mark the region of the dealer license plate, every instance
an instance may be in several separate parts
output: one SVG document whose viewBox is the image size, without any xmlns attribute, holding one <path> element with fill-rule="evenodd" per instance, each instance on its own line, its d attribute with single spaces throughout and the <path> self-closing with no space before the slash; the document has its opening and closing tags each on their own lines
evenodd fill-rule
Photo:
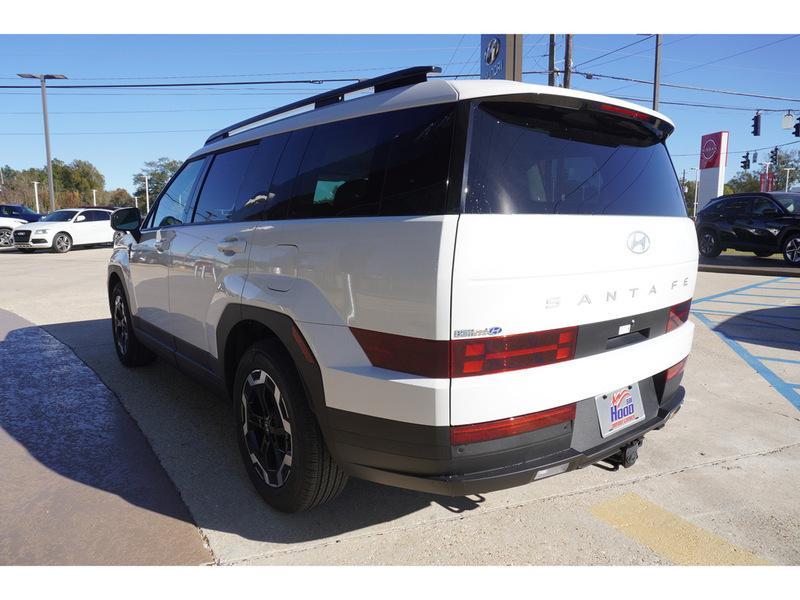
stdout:
<svg viewBox="0 0 800 600">
<path fill-rule="evenodd" d="M 609 393 L 597 395 L 595 399 L 602 438 L 605 438 L 640 421 L 646 417 L 638 385 L 635 383 Z"/>
</svg>

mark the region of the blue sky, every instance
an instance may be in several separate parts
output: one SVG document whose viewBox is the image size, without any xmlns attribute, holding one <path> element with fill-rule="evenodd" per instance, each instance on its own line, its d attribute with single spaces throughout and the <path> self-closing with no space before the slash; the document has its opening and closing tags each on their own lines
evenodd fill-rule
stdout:
<svg viewBox="0 0 800 600">
<path fill-rule="evenodd" d="M 417 64 L 442 65 L 446 74 L 477 73 L 479 35 L 449 35 L 339 35 L 277 36 L 79 35 L 0 36 L 0 85 L 26 84 L 14 74 L 24 72 L 64 73 L 75 83 L 133 83 L 362 77 Z M 202 144 L 209 133 L 248 116 L 340 84 L 283 84 L 238 88 L 51 91 L 48 96 L 54 157 L 69 161 L 79 157 L 93 162 L 106 177 L 106 189 L 121 187 L 132 190 L 132 176 L 146 161 L 162 156 L 182 159 Z M 662 81 L 800 99 L 800 36 L 756 50 L 787 35 L 700 35 L 678 34 L 663 36 Z M 749 134 L 753 112 L 663 105 L 660 109 L 674 120 L 678 127 L 669 144 L 678 174 L 697 166 L 701 134 L 727 129 L 731 135 L 727 177 L 738 171 L 741 151 L 799 140 L 780 128 L 781 113 L 765 113 L 759 139 Z M 18 169 L 45 164 L 39 90 L 4 90 L 0 90 L 0 162 Z M 582 66 L 584 62 L 643 38 L 635 35 L 576 35 L 574 39 L 574 65 L 593 73 L 645 79 L 652 79 L 653 38 Z M 792 109 L 800 117 L 800 102 L 776 101 L 662 87 L 661 100 L 733 106 L 749 109 Z M 641 104 L 650 105 L 651 86 L 573 76 L 573 88 L 645 99 Z M 526 35 L 524 70 L 546 69 L 547 34 Z M 526 82 L 546 83 L 546 75 L 525 75 Z M 740 52 L 744 54 L 698 68 L 700 64 Z M 563 57 L 563 39 L 559 36 L 558 58 Z M 760 151 L 759 158 L 765 160 L 769 151 Z"/>
</svg>

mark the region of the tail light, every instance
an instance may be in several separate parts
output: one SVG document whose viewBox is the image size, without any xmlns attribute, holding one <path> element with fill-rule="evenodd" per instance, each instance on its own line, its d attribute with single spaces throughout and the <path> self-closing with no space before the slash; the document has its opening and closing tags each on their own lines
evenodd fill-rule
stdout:
<svg viewBox="0 0 800 600">
<path fill-rule="evenodd" d="M 462 340 L 454 340 L 451 344 L 451 377 L 460 377 L 495 373 L 528 368 L 550 364 L 574 358 L 577 338 L 578 327 L 499 337 Z"/>
<path fill-rule="evenodd" d="M 688 357 L 685 358 L 668 369 L 667 369 L 666 373 L 665 380 L 668 381 L 683 373 Z"/>
<path fill-rule="evenodd" d="M 606 104 L 601 104 L 600 109 L 604 111 L 616 113 L 627 117 L 647 121 L 653 121 L 653 116 L 633 110 L 618 106 Z"/>
<path fill-rule="evenodd" d="M 677 328 L 688 320 L 688 318 L 691 306 L 691 299 L 671 307 L 670 308 L 666 328 L 666 332 L 669 332 Z"/>
<path fill-rule="evenodd" d="M 462 377 L 489 374 L 541 366 L 572 359 L 575 355 L 578 327 L 498 337 L 457 340 L 429 340 L 355 328 L 349 328 L 373 366 L 434 378 Z"/>
<path fill-rule="evenodd" d="M 450 431 L 451 445 L 460 445 L 491 440 L 525 433 L 553 425 L 574 420 L 576 411 L 576 404 L 572 404 L 522 416 L 475 424 L 451 427 Z"/>
</svg>

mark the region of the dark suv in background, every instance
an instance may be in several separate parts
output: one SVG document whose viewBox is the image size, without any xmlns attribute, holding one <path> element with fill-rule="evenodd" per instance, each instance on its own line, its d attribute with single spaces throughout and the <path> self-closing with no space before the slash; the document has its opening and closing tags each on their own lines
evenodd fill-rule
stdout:
<svg viewBox="0 0 800 600">
<path fill-rule="evenodd" d="M 698 213 L 696 224 L 700 254 L 710 258 L 717 257 L 725 248 L 751 252 L 760 257 L 767 257 L 781 252 L 786 262 L 800 267 L 800 193 L 773 192 L 769 193 L 755 192 L 723 196 L 710 201 L 708 205 Z"/>
<path fill-rule="evenodd" d="M 33 211 L 25 206 L 21 205 L 5 204 L 0 204 L 0 217 L 12 218 L 13 219 L 23 220 L 30 223 L 39 221 L 42 217 L 42 215 Z"/>
</svg>

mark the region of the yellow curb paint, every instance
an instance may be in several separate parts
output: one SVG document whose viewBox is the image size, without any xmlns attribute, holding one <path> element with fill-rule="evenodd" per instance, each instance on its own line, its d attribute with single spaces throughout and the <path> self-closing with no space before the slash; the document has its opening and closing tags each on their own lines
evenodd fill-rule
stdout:
<svg viewBox="0 0 800 600">
<path fill-rule="evenodd" d="M 681 518 L 633 493 L 629 493 L 590 508 L 591 514 L 675 564 L 682 565 L 764 565 L 768 563 L 753 553 L 733 545 L 721 538 Z"/>
</svg>

